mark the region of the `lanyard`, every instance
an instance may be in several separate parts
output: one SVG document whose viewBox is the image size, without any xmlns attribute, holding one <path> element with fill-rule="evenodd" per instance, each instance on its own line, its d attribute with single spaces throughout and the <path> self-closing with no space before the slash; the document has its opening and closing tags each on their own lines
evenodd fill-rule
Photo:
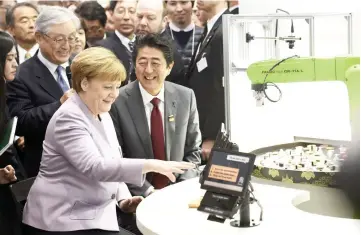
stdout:
<svg viewBox="0 0 361 235">
<path fill-rule="evenodd" d="M 192 57 L 194 53 L 194 48 L 195 34 L 195 27 L 193 28 L 192 41 Z M 174 41 L 174 36 L 171 28 L 169 28 L 170 30 L 171 36 Z"/>
</svg>

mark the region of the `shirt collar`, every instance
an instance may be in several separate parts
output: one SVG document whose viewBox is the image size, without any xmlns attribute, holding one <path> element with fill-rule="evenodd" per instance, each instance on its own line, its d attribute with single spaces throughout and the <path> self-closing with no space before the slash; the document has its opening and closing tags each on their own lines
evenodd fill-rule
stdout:
<svg viewBox="0 0 361 235">
<path fill-rule="evenodd" d="M 131 40 L 128 38 L 124 36 L 117 30 L 115 30 L 115 33 L 120 40 L 123 45 L 127 47 L 129 46 L 129 42 L 133 42 L 135 41 L 135 37 L 134 36 L 132 40 Z"/>
<path fill-rule="evenodd" d="M 195 24 L 193 23 L 192 23 L 183 29 L 181 29 L 178 27 L 172 22 L 170 22 L 169 25 L 170 29 L 176 32 L 178 32 L 182 31 L 187 32 L 191 31 L 195 28 Z"/>
<path fill-rule="evenodd" d="M 222 10 L 214 16 L 209 20 L 208 19 L 207 26 L 207 27 L 209 33 L 212 29 L 212 28 L 216 22 L 227 9 L 228 8 L 225 8 Z"/>
<path fill-rule="evenodd" d="M 52 74 L 53 74 L 57 71 L 56 70 L 59 65 L 57 65 L 49 61 L 49 60 L 45 58 L 41 52 L 41 50 L 39 50 L 38 55 L 39 60 L 47 67 Z M 68 61 L 64 63 L 59 66 L 62 66 L 65 70 L 68 65 L 69 67 L 69 63 Z"/>
<path fill-rule="evenodd" d="M 160 91 L 158 95 L 154 96 L 148 93 L 142 86 L 140 82 L 139 81 L 139 86 L 143 101 L 143 102 L 145 106 L 149 104 L 153 98 L 157 98 L 161 100 L 163 103 L 164 101 L 164 84 Z"/>
<path fill-rule="evenodd" d="M 235 5 L 235 6 L 229 8 L 229 11 L 233 11 L 235 9 L 239 7 L 239 5 Z"/>
<path fill-rule="evenodd" d="M 27 51 L 18 44 L 17 47 L 19 55 L 20 58 L 19 58 L 21 62 L 25 57 L 26 53 L 29 52 L 31 56 L 35 55 L 36 51 L 39 49 L 39 45 L 37 44 L 36 44 L 28 51 Z"/>
<path fill-rule="evenodd" d="M 32 55 L 34 55 L 37 50 L 39 49 L 39 45 L 37 44 L 36 44 L 28 51 L 27 51 L 18 44 L 17 47 L 19 52 L 23 52 L 21 53 L 26 54 L 28 52 Z"/>
</svg>

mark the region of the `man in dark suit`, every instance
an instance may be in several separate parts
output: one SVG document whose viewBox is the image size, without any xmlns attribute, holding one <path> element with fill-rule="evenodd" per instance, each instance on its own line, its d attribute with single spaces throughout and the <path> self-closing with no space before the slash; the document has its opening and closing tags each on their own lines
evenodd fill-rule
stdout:
<svg viewBox="0 0 361 235">
<path fill-rule="evenodd" d="M 223 14 L 229 14 L 226 0 L 214 1 L 209 1 L 197 0 L 197 8 L 206 12 L 209 18 L 196 52 L 191 61 L 187 74 L 187 84 L 189 88 L 193 89 L 196 97 L 199 114 L 200 128 L 203 140 L 202 147 L 202 152 L 203 160 L 207 160 L 219 129 L 225 120 L 225 113 L 223 79 L 224 70 L 223 69 L 223 46 L 222 17 Z"/>
<path fill-rule="evenodd" d="M 174 63 L 171 42 L 156 34 L 149 34 L 138 40 L 134 52 L 135 56 L 134 61 L 137 80 L 122 88 L 117 99 L 112 106 L 110 113 L 112 117 L 116 131 L 119 143 L 123 151 L 124 157 L 131 158 L 145 158 L 176 161 L 185 161 L 192 162 L 196 164 L 200 164 L 200 148 L 201 138 L 195 97 L 193 91 L 187 88 L 170 82 L 164 81 L 166 77 L 170 72 Z M 133 194 L 145 196 L 149 195 L 154 189 L 160 189 L 166 186 L 171 182 L 157 174 L 148 174 L 147 179 L 142 187 L 128 186 Z M 177 182 L 200 175 L 197 169 L 192 169 L 177 177 Z"/>
<path fill-rule="evenodd" d="M 17 44 L 16 49 L 18 54 L 17 59 L 18 64 L 22 63 L 34 55 L 38 49 L 38 45 L 35 38 L 35 21 L 38 16 L 39 12 L 36 6 L 31 3 L 27 2 L 22 2 L 16 4 L 7 11 L 6 16 L 7 31 L 13 36 Z"/>
<path fill-rule="evenodd" d="M 109 36 L 105 39 L 95 44 L 101 46 L 110 50 L 114 52 L 117 57 L 123 64 L 127 72 L 127 77 L 123 84 L 124 85 L 128 84 L 130 80 L 131 74 L 133 70 L 132 57 L 132 52 L 134 45 L 135 37 L 134 30 L 135 32 L 136 10 L 136 1 L 111 1 L 109 7 L 114 22 L 115 32 L 113 33 L 109 33 Z"/>
<path fill-rule="evenodd" d="M 47 126 L 50 119 L 56 111 L 72 94 L 70 87 L 71 83 L 69 76 L 66 72 L 66 67 L 73 47 L 76 41 L 76 30 L 79 25 L 79 19 L 70 10 L 56 6 L 48 8 L 40 14 L 36 21 L 35 25 L 37 30 L 35 36 L 40 48 L 36 55 L 19 66 L 15 79 L 11 82 L 7 83 L 7 103 L 11 117 L 18 116 L 18 123 L 16 134 L 20 136 L 24 136 L 26 144 L 24 151 L 25 155 L 24 164 L 25 169 L 29 177 L 36 176 L 38 172 L 42 153 L 42 146 Z"/>
</svg>

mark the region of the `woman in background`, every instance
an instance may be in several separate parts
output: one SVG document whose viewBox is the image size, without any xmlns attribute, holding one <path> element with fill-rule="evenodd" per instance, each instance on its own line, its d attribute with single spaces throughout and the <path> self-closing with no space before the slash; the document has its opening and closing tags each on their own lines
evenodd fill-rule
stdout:
<svg viewBox="0 0 361 235">
<path fill-rule="evenodd" d="M 17 62 L 17 54 L 14 39 L 8 34 L 4 32 L 0 32 L 0 73 L 2 77 L 2 82 L 5 81 L 5 83 L 13 81 L 15 77 L 18 65 Z M 24 137 L 19 137 L 16 141 L 16 146 L 19 151 L 22 151 L 25 145 Z M 0 94 L 4 94 L 4 98 L 0 102 L 4 102 L 1 106 L 5 108 L 5 114 L 4 116 L 5 120 L 10 118 L 7 107 L 5 101 L 5 90 Z M 8 151 L 12 151 L 16 155 L 16 149 L 12 148 Z M 4 128 L 0 129 L 0 130 L 4 130 Z"/>
<path fill-rule="evenodd" d="M 77 54 L 78 54 L 85 49 L 88 48 L 86 41 L 86 37 L 84 28 L 83 23 L 82 23 L 80 28 L 77 31 L 77 40 L 75 44 L 75 46 L 72 52 L 72 57 L 71 55 L 70 61 L 72 61 Z"/>
<path fill-rule="evenodd" d="M 19 235 L 20 231 L 19 227 L 20 221 L 17 215 L 14 201 L 13 201 L 11 192 L 8 184 L 17 180 L 15 173 L 14 167 L 17 168 L 17 162 L 13 154 L 15 151 L 13 147 L 0 156 L 0 235 Z M 0 143 L 5 131 L 5 127 L 8 117 L 6 110 L 6 103 L 5 90 L 6 80 L 12 80 L 14 79 L 17 66 L 16 57 L 16 51 L 14 54 L 14 42 L 11 36 L 4 32 L 0 32 L 0 74 L 2 77 L 0 80 Z"/>
<path fill-rule="evenodd" d="M 0 141 L 4 134 L 6 122 L 10 118 L 7 111 L 6 101 L 5 90 L 6 81 L 12 81 L 15 77 L 17 66 L 16 58 L 17 56 L 14 44 L 14 40 L 8 33 L 4 32 L 0 32 L 0 74 L 2 78 L 0 82 Z M 6 151 L 0 158 L 0 184 L 5 184 L 16 180 L 15 171 L 11 165 L 17 166 L 17 163 L 12 154 L 13 151 Z"/>
</svg>

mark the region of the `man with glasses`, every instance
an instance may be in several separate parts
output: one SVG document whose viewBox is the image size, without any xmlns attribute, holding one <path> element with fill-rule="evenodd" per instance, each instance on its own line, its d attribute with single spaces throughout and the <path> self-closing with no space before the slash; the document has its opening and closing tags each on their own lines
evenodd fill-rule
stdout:
<svg viewBox="0 0 361 235">
<path fill-rule="evenodd" d="M 49 120 L 56 111 L 73 93 L 71 88 L 70 74 L 66 72 L 68 61 L 75 43 L 77 39 L 76 32 L 80 24 L 79 19 L 69 9 L 53 6 L 48 8 L 40 14 L 35 23 L 35 32 L 36 41 L 39 45 L 39 51 L 32 57 L 19 66 L 15 79 L 7 84 L 7 102 L 11 116 L 18 116 L 18 123 L 16 134 L 25 137 L 25 150 L 24 166 L 29 177 L 36 176 L 38 172 L 42 153 L 42 145 Z"/>
<path fill-rule="evenodd" d="M 135 37 L 134 33 L 135 29 L 136 13 L 136 1 L 130 0 L 126 1 L 120 0 L 121 1 L 114 0 L 116 1 L 110 1 L 109 7 L 114 23 L 115 32 L 110 34 L 106 39 L 101 41 L 96 44 L 100 46 L 108 49 L 114 52 L 117 57 L 122 63 L 124 65 L 127 72 L 127 77 L 122 85 L 128 84 L 130 79 L 131 73 L 133 71 L 132 54 Z"/>
</svg>

